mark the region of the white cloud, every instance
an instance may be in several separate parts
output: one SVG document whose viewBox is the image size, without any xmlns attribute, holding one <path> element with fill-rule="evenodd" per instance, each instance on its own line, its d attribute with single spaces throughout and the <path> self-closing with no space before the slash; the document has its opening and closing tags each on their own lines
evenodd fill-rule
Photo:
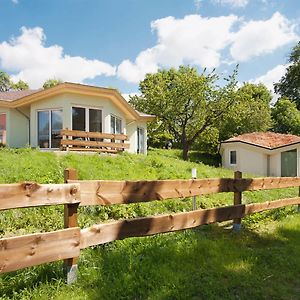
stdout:
<svg viewBox="0 0 300 300">
<path fill-rule="evenodd" d="M 128 102 L 130 99 L 130 95 L 131 97 L 134 96 L 140 96 L 141 94 L 137 92 L 132 92 L 134 93 L 123 93 L 122 95 L 124 99 Z"/>
<path fill-rule="evenodd" d="M 8 42 L 4 42 L 0 43 L 0 66 L 5 69 L 13 72 L 12 77 L 15 81 L 21 79 L 29 83 L 31 88 L 40 88 L 44 81 L 50 78 L 58 78 L 64 81 L 82 82 L 87 79 L 92 79 L 97 76 L 102 75 L 110 76 L 115 75 L 115 67 L 99 60 L 92 60 L 78 56 L 71 56 L 64 54 L 62 46 L 57 45 L 45 46 L 46 37 L 42 28 L 38 27 L 30 29 L 22 27 L 20 36 L 12 39 Z"/>
<path fill-rule="evenodd" d="M 17 4 L 20 2 L 17 0 L 10 0 L 13 2 L 11 3 Z"/>
<path fill-rule="evenodd" d="M 280 82 L 279 81 L 285 73 L 288 66 L 289 65 L 284 65 L 280 64 L 271 69 L 264 74 L 260 76 L 255 79 L 250 80 L 250 82 L 257 83 L 255 84 L 262 83 L 272 92 L 274 100 L 275 102 L 278 98 L 278 95 L 275 94 L 274 89 L 274 83 Z"/>
<path fill-rule="evenodd" d="M 155 72 L 162 67 L 177 67 L 181 64 L 189 64 L 197 66 L 210 68 L 217 67 L 222 63 L 230 64 L 240 62 L 247 61 L 256 56 L 264 55 L 270 53 L 283 46 L 295 41 L 299 38 L 296 33 L 296 25 L 290 21 L 284 16 L 277 12 L 270 19 L 264 20 L 258 20 L 242 21 L 238 16 L 234 15 L 206 18 L 199 15 L 190 15 L 186 16 L 182 19 L 176 19 L 173 17 L 168 17 L 156 20 L 151 23 L 152 30 L 157 36 L 157 43 L 151 48 L 144 50 L 139 53 L 134 61 L 126 59 L 119 65 L 117 73 L 119 77 L 130 82 L 136 83 L 143 79 L 146 73 L 151 73 Z M 229 55 L 224 51 L 229 48 Z"/>
<path fill-rule="evenodd" d="M 145 74 L 155 72 L 160 66 L 172 67 L 176 67 L 184 63 L 192 64 L 210 68 L 220 65 L 220 51 L 230 44 L 232 36 L 231 29 L 232 25 L 238 20 L 238 17 L 233 15 L 218 17 L 206 18 L 199 15 L 190 15 L 181 19 L 177 19 L 170 17 L 159 19 L 151 23 L 152 30 L 157 34 L 158 40 L 157 44 L 153 47 L 140 52 L 134 62 L 125 59 L 118 67 L 118 76 L 130 82 L 137 82 L 143 78 Z"/>
<path fill-rule="evenodd" d="M 250 0 L 211 0 L 216 4 L 220 4 L 225 6 L 228 5 L 234 7 L 244 7 L 248 5 L 249 1 Z"/>
<path fill-rule="evenodd" d="M 230 52 L 233 58 L 238 61 L 246 61 L 253 57 L 273 52 L 274 50 L 291 42 L 297 41 L 298 37 L 295 31 L 296 25 L 291 22 L 277 11 L 269 20 L 262 20 L 245 22 L 240 29 L 235 34 L 233 43 L 230 49 Z"/>
</svg>

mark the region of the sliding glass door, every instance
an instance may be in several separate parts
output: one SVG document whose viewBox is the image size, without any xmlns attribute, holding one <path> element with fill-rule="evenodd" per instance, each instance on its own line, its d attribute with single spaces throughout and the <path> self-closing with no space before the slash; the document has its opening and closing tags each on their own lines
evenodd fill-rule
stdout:
<svg viewBox="0 0 300 300">
<path fill-rule="evenodd" d="M 137 131 L 137 153 L 144 154 L 145 154 L 145 130 L 143 128 L 139 128 L 138 126 Z"/>
<path fill-rule="evenodd" d="M 44 111 L 38 111 L 38 146 L 41 148 L 51 149 L 60 147 L 60 130 L 63 128 L 62 110 L 46 110 Z"/>
<path fill-rule="evenodd" d="M 93 132 L 102 132 L 102 110 L 98 109 L 89 108 L 77 107 L 72 107 L 72 129 L 75 130 Z"/>
</svg>

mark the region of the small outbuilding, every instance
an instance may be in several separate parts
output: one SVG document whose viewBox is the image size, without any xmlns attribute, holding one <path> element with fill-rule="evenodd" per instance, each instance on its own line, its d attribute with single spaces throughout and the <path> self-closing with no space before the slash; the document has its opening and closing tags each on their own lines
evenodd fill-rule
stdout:
<svg viewBox="0 0 300 300">
<path fill-rule="evenodd" d="M 282 134 L 271 132 L 256 132 L 239 135 L 222 142 L 220 148 L 220 153 L 222 157 L 222 163 L 223 167 L 248 173 L 250 173 L 262 176 L 289 177 L 299 176 L 300 136 L 288 134 Z"/>
</svg>

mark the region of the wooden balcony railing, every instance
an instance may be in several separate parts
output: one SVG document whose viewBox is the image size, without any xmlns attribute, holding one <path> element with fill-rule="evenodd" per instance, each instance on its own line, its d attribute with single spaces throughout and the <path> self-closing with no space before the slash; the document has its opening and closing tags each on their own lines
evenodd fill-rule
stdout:
<svg viewBox="0 0 300 300">
<path fill-rule="evenodd" d="M 94 132 L 89 132 L 65 129 L 61 130 L 60 134 L 62 138 L 61 143 L 61 150 L 72 151 L 85 151 L 96 152 L 117 153 L 124 150 L 129 148 L 129 143 L 124 143 L 128 139 L 127 135 L 121 134 L 114 134 Z"/>
</svg>

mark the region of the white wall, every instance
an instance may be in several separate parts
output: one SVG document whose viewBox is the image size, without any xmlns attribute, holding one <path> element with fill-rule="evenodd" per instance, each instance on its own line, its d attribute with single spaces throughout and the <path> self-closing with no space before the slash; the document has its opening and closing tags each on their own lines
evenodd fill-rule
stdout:
<svg viewBox="0 0 300 300">
<path fill-rule="evenodd" d="M 129 135 L 130 147 L 127 152 L 136 153 L 137 134 L 136 131 L 138 125 L 145 129 L 145 135 L 147 126 L 145 122 L 140 123 L 127 119 L 124 113 L 109 100 L 96 97 L 76 95 L 74 94 L 64 94 L 36 102 L 31 105 L 31 110 L 30 114 L 31 118 L 31 145 L 36 148 L 38 144 L 37 135 L 37 113 L 39 110 L 52 109 L 63 109 L 63 128 L 72 129 L 72 106 L 78 106 L 101 109 L 102 111 L 103 133 L 111 133 L 110 119 L 111 115 L 119 117 L 122 121 L 122 125 L 123 133 Z M 147 134 L 145 137 L 145 143 L 146 143 Z M 127 127 L 126 124 L 130 124 Z M 145 150 L 147 148 L 145 144 Z"/>
<path fill-rule="evenodd" d="M 221 145 L 222 165 L 227 168 L 257 175 L 263 176 L 267 176 L 267 156 L 270 155 L 270 172 L 269 176 L 277 177 L 281 177 L 281 152 L 297 149 L 298 165 L 298 177 L 300 174 L 300 144 L 296 145 L 283 147 L 278 149 L 272 150 L 265 149 L 254 146 L 249 145 L 242 143 L 237 142 L 233 143 L 226 143 Z M 229 165 L 229 152 L 232 150 L 237 151 L 237 165 Z"/>
</svg>

